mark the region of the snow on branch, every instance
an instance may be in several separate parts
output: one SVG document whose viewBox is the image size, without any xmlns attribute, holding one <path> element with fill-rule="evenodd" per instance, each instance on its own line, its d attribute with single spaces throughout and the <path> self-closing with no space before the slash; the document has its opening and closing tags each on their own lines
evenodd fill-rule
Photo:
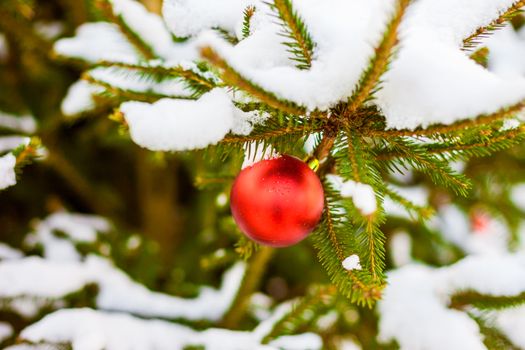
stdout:
<svg viewBox="0 0 525 350">
<path fill-rule="evenodd" d="M 105 22 L 85 23 L 78 28 L 74 37 L 61 39 L 54 44 L 54 52 L 60 56 L 82 60 L 91 63 L 95 63 L 99 61 L 110 61 L 134 63 L 139 60 L 139 55 L 135 48 L 127 41 L 125 37 L 114 24 Z"/>
<path fill-rule="evenodd" d="M 380 340 L 386 342 L 396 340 L 402 348 L 411 349 L 486 349 L 477 323 L 461 310 L 447 308 L 453 294 L 468 290 L 494 297 L 505 297 L 519 295 L 525 291 L 525 259 L 523 255 L 506 255 L 492 254 L 484 256 L 474 256 L 468 257 L 451 266 L 437 269 L 415 264 L 407 265 L 389 273 L 389 283 L 384 292 L 384 299 L 379 302 L 378 309 L 380 314 L 379 333 Z"/>
<path fill-rule="evenodd" d="M 225 0 L 218 2 L 212 2 L 205 0 L 167 0 L 163 2 L 163 16 L 168 27 L 177 37 L 183 38 L 197 35 L 206 29 L 221 28 L 231 33 L 235 33 L 238 25 L 242 18 L 244 9 L 248 6 L 253 5 L 262 5 L 262 1 L 258 0 Z"/>
<path fill-rule="evenodd" d="M 272 14 L 261 11 L 255 13 L 257 25 L 253 27 L 252 34 L 233 47 L 216 36 L 205 33 L 201 36 L 201 46 L 210 46 L 234 70 L 257 86 L 273 93 L 280 99 L 292 102 L 309 110 L 319 109 L 324 110 L 344 100 L 351 95 L 354 88 L 374 51 L 370 44 L 379 40 L 393 7 L 391 1 L 377 0 L 362 2 L 338 1 L 329 2 L 303 1 L 294 1 L 293 5 L 309 30 L 313 41 L 318 42 L 316 53 L 309 70 L 299 70 L 288 57 L 287 47 L 282 45 L 281 26 L 275 22 Z M 242 26 L 242 8 L 237 19 Z M 177 8 L 173 5 L 173 12 Z"/>
<path fill-rule="evenodd" d="M 12 186 L 16 184 L 16 175 L 15 170 L 16 162 L 16 158 L 11 152 L 6 155 L 0 157 L 0 191 L 8 187 Z"/>
<path fill-rule="evenodd" d="M 0 242 L 0 260 L 8 260 L 19 259 L 23 257 L 23 253 L 20 251 Z"/>
<path fill-rule="evenodd" d="M 194 299 L 185 299 L 154 292 L 135 282 L 105 259 L 94 255 L 89 255 L 84 262 L 74 261 L 69 262 L 48 260 L 37 257 L 28 257 L 23 259 L 2 261 L 0 265 L 0 298 L 6 299 L 27 298 L 36 298 L 56 300 L 80 290 L 86 285 L 95 284 L 100 288 L 96 301 L 97 307 L 106 310 L 127 312 L 145 317 L 156 317 L 169 319 L 208 320 L 217 320 L 221 318 L 233 299 L 244 272 L 244 264 L 240 263 L 236 265 L 225 274 L 221 288 L 202 287 L 198 297 Z"/>
<path fill-rule="evenodd" d="M 119 23 L 146 45 L 151 46 L 154 56 L 145 58 L 158 58 L 166 60 L 193 60 L 198 56 L 194 45 L 190 42 L 184 43 L 175 43 L 160 16 L 147 11 L 142 4 L 134 0 L 108 0 L 109 12 L 116 23 L 99 22 L 83 24 L 78 28 L 75 37 L 62 39 L 55 43 L 54 51 L 60 56 L 82 60 L 92 64 L 101 61 L 106 61 L 132 63 L 137 63 L 144 59 L 143 55 L 130 38 L 126 36 Z"/>
<path fill-rule="evenodd" d="M 168 349 L 181 350 L 191 346 L 202 346 L 209 350 L 244 350 L 248 349 L 259 350 L 313 350 L 320 349 L 322 344 L 319 337 L 310 333 L 278 338 L 267 345 L 261 345 L 260 339 L 255 332 L 240 331 L 212 328 L 202 331 L 197 331 L 186 326 L 158 320 L 146 320 L 119 313 L 110 313 L 88 309 L 64 309 L 51 314 L 22 331 L 21 336 L 22 340 L 33 342 L 60 343 L 71 343 L 72 347 L 79 350 L 158 349 Z"/>
<path fill-rule="evenodd" d="M 463 39 L 513 5 L 513 0 L 474 1 L 468 0 L 425 0 L 416 2 L 409 9 L 405 21 L 400 27 L 401 48 L 389 71 L 385 74 L 383 88 L 377 94 L 377 104 L 385 115 L 388 127 L 413 129 L 419 126 L 426 127 L 435 123 L 450 124 L 456 121 L 494 112 L 503 107 L 513 105 L 525 98 L 525 79 L 515 76 L 510 78 L 495 75 L 474 62 L 462 49 Z"/>
<path fill-rule="evenodd" d="M 15 115 L 11 115 L 0 111 L 0 128 L 23 133 L 26 134 L 33 134 L 37 128 L 37 124 L 33 116 L 29 115 L 20 115 L 22 116 Z"/>
<path fill-rule="evenodd" d="M 30 247 L 41 246 L 43 250 L 43 255 L 47 260 L 62 261 L 80 261 L 81 257 L 74 244 L 83 243 L 93 243 L 97 241 L 98 234 L 108 232 L 110 228 L 110 223 L 106 220 L 100 217 L 88 215 L 76 214 L 72 214 L 65 212 L 58 212 L 51 215 L 44 220 L 40 221 L 36 224 L 33 232 L 26 236 L 25 243 Z"/>
<path fill-rule="evenodd" d="M 134 142 L 141 146 L 151 150 L 166 151 L 178 151 L 202 148 L 220 141 L 233 129 L 247 132 L 246 128 L 238 124 L 244 124 L 250 125 L 251 118 L 234 106 L 226 92 L 220 89 L 214 89 L 195 101 L 185 100 L 163 99 L 153 104 L 137 102 L 127 102 L 121 105 L 120 110 L 124 116 L 129 127 L 131 136 Z M 254 114 L 254 120 L 259 118 Z"/>
</svg>

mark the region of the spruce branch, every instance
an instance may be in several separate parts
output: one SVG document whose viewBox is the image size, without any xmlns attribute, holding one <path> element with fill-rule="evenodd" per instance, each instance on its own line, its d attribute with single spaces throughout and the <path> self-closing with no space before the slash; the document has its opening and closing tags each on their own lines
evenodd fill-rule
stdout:
<svg viewBox="0 0 525 350">
<path fill-rule="evenodd" d="M 217 27 L 213 29 L 219 34 L 220 38 L 221 37 L 226 41 L 230 43 L 231 45 L 235 45 L 239 43 L 239 40 L 228 31 L 222 28 Z"/>
<path fill-rule="evenodd" d="M 422 221 L 426 220 L 433 216 L 435 212 L 433 208 L 429 206 L 422 206 L 415 204 L 411 201 L 400 194 L 389 186 L 384 186 L 384 194 L 390 198 L 395 202 L 399 204 L 406 209 L 409 213 L 414 214 Z"/>
<path fill-rule="evenodd" d="M 97 0 L 97 5 L 102 11 L 107 20 L 117 25 L 121 33 L 125 36 L 128 41 L 141 55 L 144 59 L 149 60 L 157 58 L 157 56 L 154 51 L 152 47 L 139 36 L 130 26 L 124 19 L 123 16 L 114 12 L 112 4 L 109 0 Z"/>
<path fill-rule="evenodd" d="M 356 111 L 361 106 L 370 98 L 377 86 L 382 75 L 386 71 L 394 49 L 398 42 L 398 29 L 405 11 L 411 0 L 398 0 L 396 10 L 394 16 L 390 21 L 379 45 L 375 50 L 375 54 L 371 60 L 368 67 L 363 74 L 356 89 L 350 98 L 345 113 L 351 117 Z"/>
<path fill-rule="evenodd" d="M 15 170 L 17 173 L 21 173 L 22 168 L 31 163 L 40 157 L 40 150 L 42 149 L 42 145 L 41 140 L 37 137 L 32 137 L 27 145 L 21 145 L 12 151 L 13 155 L 16 157 Z"/>
<path fill-rule="evenodd" d="M 279 18 L 282 29 L 281 36 L 285 37 L 288 41 L 284 42 L 283 44 L 288 47 L 288 52 L 293 55 L 290 59 L 297 62 L 297 68 L 302 69 L 310 69 L 312 62 L 314 53 L 313 52 L 315 45 L 310 35 L 304 22 L 297 12 L 294 9 L 291 0 L 273 0 L 273 3 L 267 2 L 267 4 L 275 11 L 277 19 Z"/>
<path fill-rule="evenodd" d="M 483 342 L 488 350 L 499 350 L 503 349 L 508 350 L 520 350 L 520 348 L 516 347 L 506 336 L 495 327 L 488 322 L 483 316 L 473 315 L 473 313 L 469 313 L 469 316 L 475 320 L 479 327 L 480 332 L 483 336 Z"/>
<path fill-rule="evenodd" d="M 522 12 L 522 9 L 525 5 L 525 0 L 518 0 L 513 3 L 509 8 L 500 14 L 498 18 L 495 19 L 487 25 L 479 28 L 473 33 L 463 40 L 463 50 L 470 50 L 476 47 L 480 43 L 482 39 L 486 37 L 492 32 L 503 27 L 506 22 L 510 22 L 513 18 Z"/>
<path fill-rule="evenodd" d="M 130 100 L 144 102 L 153 103 L 163 98 L 190 99 L 192 99 L 191 97 L 181 96 L 173 96 L 161 94 L 150 91 L 137 91 L 116 87 L 106 82 L 97 79 L 87 73 L 83 73 L 82 79 L 88 81 L 89 83 L 103 87 L 105 89 L 105 93 L 104 97 L 112 99 L 116 99 L 120 101 L 128 101 Z"/>
<path fill-rule="evenodd" d="M 281 129 L 272 129 L 264 130 L 260 132 L 255 132 L 251 134 L 246 136 L 242 135 L 235 135 L 231 134 L 226 136 L 223 140 L 220 141 L 220 144 L 245 144 L 251 142 L 257 142 L 269 140 L 271 143 L 271 139 L 288 136 L 289 137 L 300 137 L 306 133 L 318 131 L 317 129 L 309 129 L 304 126 L 298 125 L 298 126 L 279 128 Z"/>
<path fill-rule="evenodd" d="M 346 148 L 341 147 L 342 151 L 337 156 L 337 164 L 339 168 L 339 172 L 345 179 L 349 179 L 359 183 L 363 183 L 372 187 L 374 191 L 375 200 L 381 202 L 384 184 L 378 171 L 378 166 L 375 162 L 373 155 L 367 150 L 367 146 L 362 138 L 353 131 L 347 131 L 346 136 Z M 363 263 L 369 270 L 374 280 L 383 281 L 384 279 L 383 271 L 385 266 L 385 237 L 383 232 L 381 231 L 380 226 L 384 221 L 384 215 L 382 211 L 381 203 L 378 203 L 378 209 L 373 214 L 363 216 L 358 209 L 354 206 L 353 201 L 346 201 L 349 206 L 352 220 L 359 228 L 356 232 L 356 236 L 359 244 L 364 252 L 362 255 Z"/>
<path fill-rule="evenodd" d="M 186 85 L 188 89 L 194 92 L 194 97 L 197 97 L 217 87 L 218 82 L 210 76 L 208 76 L 203 72 L 196 69 L 188 69 L 181 66 L 166 67 L 156 64 L 141 63 L 135 64 L 116 62 L 111 62 L 103 61 L 97 63 L 95 67 L 119 68 L 131 71 L 136 71 L 144 78 L 153 79 L 156 81 L 162 81 L 169 78 L 177 78 L 182 80 Z"/>
<path fill-rule="evenodd" d="M 480 48 L 474 51 L 469 57 L 474 61 L 480 65 L 486 68 L 487 68 L 488 64 L 489 55 L 490 51 L 487 47 L 480 47 Z"/>
<path fill-rule="evenodd" d="M 347 297 L 353 302 L 363 306 L 372 307 L 375 301 L 380 299 L 382 290 L 384 285 L 373 280 L 371 275 L 367 271 L 355 270 L 347 270 L 343 268 L 342 263 L 347 257 L 359 251 L 357 244 L 354 239 L 355 230 L 353 226 L 346 221 L 344 208 L 339 204 L 335 198 L 335 193 L 331 186 L 326 183 L 325 190 L 325 208 L 322 220 L 315 232 L 310 236 L 317 251 L 318 257 L 321 263 L 326 270 L 331 280 L 337 287 L 341 294 Z"/>
<path fill-rule="evenodd" d="M 201 55 L 222 71 L 221 76 L 222 80 L 229 86 L 238 88 L 246 92 L 269 106 L 277 109 L 285 113 L 297 115 L 303 115 L 306 113 L 306 109 L 292 102 L 279 99 L 273 92 L 266 91 L 261 87 L 243 76 L 232 67 L 216 52 L 210 47 L 205 47 L 201 49 Z"/>
<path fill-rule="evenodd" d="M 506 119 L 513 117 L 525 110 L 525 99 L 511 106 L 502 108 L 494 113 L 481 115 L 470 119 L 465 119 L 449 125 L 436 125 L 425 128 L 420 128 L 413 130 L 402 129 L 400 130 L 368 130 L 369 135 L 387 139 L 406 136 L 427 136 L 429 137 L 451 133 L 459 132 L 463 132 L 464 130 L 487 125 Z"/>
<path fill-rule="evenodd" d="M 427 155 L 437 155 L 448 161 L 460 159 L 464 160 L 476 157 L 485 157 L 499 151 L 505 150 L 522 142 L 525 137 L 525 126 L 522 125 L 516 128 L 500 131 L 495 131 L 491 129 L 486 129 L 480 130 L 472 135 L 468 133 L 458 137 L 448 139 L 446 143 L 441 142 L 427 143 L 420 144 L 419 146 Z M 379 160 L 390 160 L 407 156 L 407 154 L 398 153 L 397 151 L 386 151 L 382 150 L 378 156 Z"/>
<path fill-rule="evenodd" d="M 408 139 L 399 139 L 390 139 L 387 151 L 380 151 L 376 157 L 377 160 L 382 161 L 383 166 L 389 167 L 388 161 L 390 158 L 388 150 L 392 151 L 398 155 L 395 159 L 390 161 L 398 164 L 406 169 L 412 168 L 427 174 L 436 185 L 441 185 L 450 189 L 462 196 L 467 196 L 468 192 L 471 187 L 470 181 L 463 175 L 455 173 L 449 166 L 447 161 L 440 159 L 436 155 L 428 154 L 425 148 L 418 144 Z"/>
<path fill-rule="evenodd" d="M 482 294 L 473 290 L 469 290 L 467 291 L 462 291 L 451 296 L 449 306 L 456 309 L 462 309 L 467 306 L 473 306 L 482 310 L 498 310 L 515 307 L 525 304 L 525 292 L 512 296 L 495 296 Z"/>
<path fill-rule="evenodd" d="M 252 18 L 255 13 L 256 9 L 256 7 L 252 5 L 246 7 L 243 13 L 243 21 L 242 34 L 242 38 L 244 39 L 251 35 L 251 22 Z"/>
<path fill-rule="evenodd" d="M 488 156 L 496 152 L 504 150 L 522 142 L 525 137 L 525 126 L 517 127 L 519 128 L 495 132 L 486 136 L 482 135 L 470 141 L 464 142 L 462 140 L 449 144 L 435 143 L 423 146 L 426 148 L 428 154 L 448 154 L 454 159 L 458 158 L 461 156 L 465 158 L 480 157 Z"/>
</svg>

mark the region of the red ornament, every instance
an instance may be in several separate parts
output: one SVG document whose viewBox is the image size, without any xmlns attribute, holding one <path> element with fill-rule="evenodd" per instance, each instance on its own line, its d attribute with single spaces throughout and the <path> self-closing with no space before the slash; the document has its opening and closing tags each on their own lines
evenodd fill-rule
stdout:
<svg viewBox="0 0 525 350">
<path fill-rule="evenodd" d="M 283 247 L 292 245 L 304 239 L 317 225 L 321 217 L 324 204 L 324 194 L 322 185 L 317 175 L 303 162 L 291 156 L 283 156 L 276 158 L 261 161 L 242 170 L 235 180 L 231 192 L 231 208 L 234 219 L 242 231 L 250 238 L 262 244 L 277 247 Z"/>
</svg>

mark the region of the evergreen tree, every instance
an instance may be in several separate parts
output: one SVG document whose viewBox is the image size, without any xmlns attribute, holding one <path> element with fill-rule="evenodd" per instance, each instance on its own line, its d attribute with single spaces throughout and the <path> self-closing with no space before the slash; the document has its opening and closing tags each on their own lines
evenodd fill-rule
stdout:
<svg viewBox="0 0 525 350">
<path fill-rule="evenodd" d="M 524 139 L 525 83 L 525 2 L 513 0 L 364 0 L 360 1 L 268 0 L 143 0 L 4 0 L 0 5 L 0 222 L 0 347 L 22 349 L 525 349 L 525 260 L 523 238 L 525 211 Z M 286 155 L 294 157 L 322 183 L 322 215 L 314 226 L 315 230 L 303 242 L 283 249 L 256 243 L 241 232 L 253 236 L 229 211 L 233 183 L 241 173 Z M 284 241 L 290 235 L 280 219 L 259 224 Z M 249 186 L 238 189 L 243 197 L 255 197 Z M 271 217 L 258 211 L 250 216 Z M 292 217 L 289 211 L 275 217 Z"/>
</svg>

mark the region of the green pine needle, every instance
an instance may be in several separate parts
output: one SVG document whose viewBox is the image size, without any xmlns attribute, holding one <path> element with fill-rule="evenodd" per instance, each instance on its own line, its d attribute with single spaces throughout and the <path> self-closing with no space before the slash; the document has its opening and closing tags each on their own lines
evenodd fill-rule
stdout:
<svg viewBox="0 0 525 350">
<path fill-rule="evenodd" d="M 315 45 L 309 33 L 305 24 L 302 19 L 294 9 L 291 0 L 274 0 L 273 3 L 267 2 L 267 3 L 275 12 L 280 21 L 282 29 L 281 35 L 287 39 L 287 41 L 283 43 L 288 48 L 288 52 L 293 55 L 289 58 L 297 63 L 297 68 L 302 69 L 309 69 L 311 66 L 314 54 L 314 49 Z"/>
</svg>

